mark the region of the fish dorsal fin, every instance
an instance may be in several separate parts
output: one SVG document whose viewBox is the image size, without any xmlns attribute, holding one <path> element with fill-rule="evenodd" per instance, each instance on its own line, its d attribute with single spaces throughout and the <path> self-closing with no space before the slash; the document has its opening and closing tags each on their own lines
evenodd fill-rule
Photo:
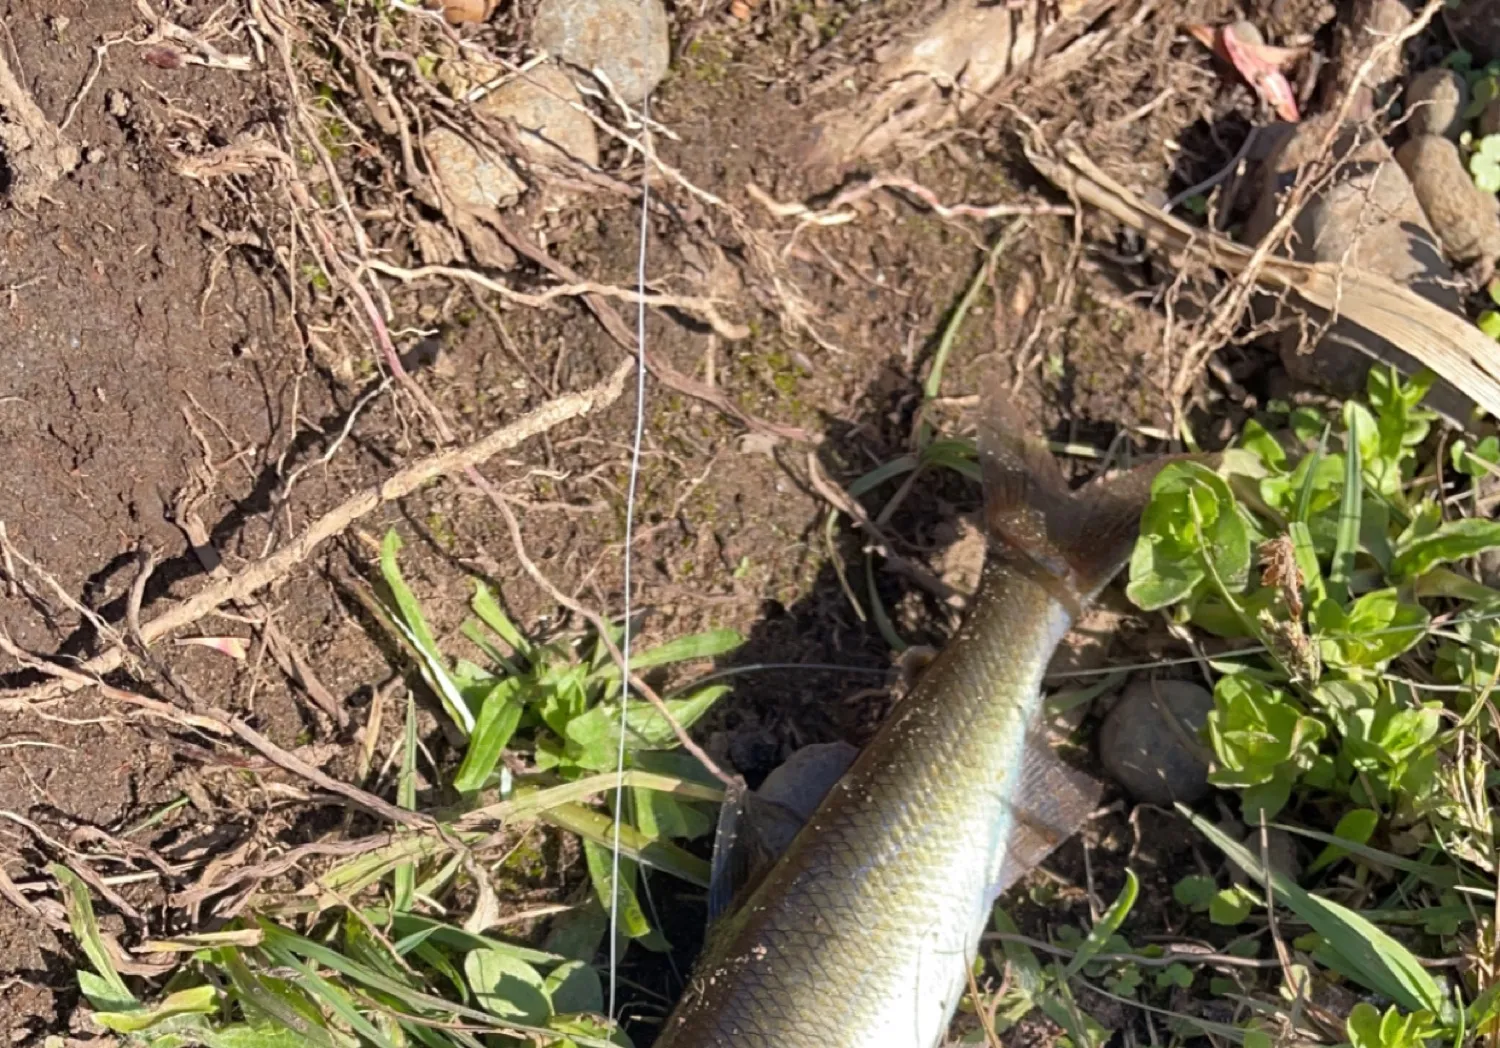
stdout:
<svg viewBox="0 0 1500 1048">
<path fill-rule="evenodd" d="M 732 912 L 778 860 L 836 782 L 848 770 L 859 750 L 844 742 L 804 746 L 773 771 L 756 791 L 741 789 L 726 798 L 721 808 L 714 844 L 709 887 L 708 916 L 710 924 Z"/>
<path fill-rule="evenodd" d="M 1060 760 L 1040 732 L 1034 730 L 1028 734 L 1020 773 L 1012 794 L 1012 829 L 994 888 L 997 897 L 1046 859 L 1060 844 L 1075 834 L 1096 808 L 1102 792 L 1102 783 Z"/>
<path fill-rule="evenodd" d="M 979 428 L 979 454 L 985 494 L 984 519 L 987 533 L 1000 550 L 1010 550 L 1035 567 L 1045 583 L 1075 610 L 1090 601 L 1128 561 L 1154 477 L 1174 457 L 1166 456 L 1120 474 L 1092 482 L 1077 491 L 1070 491 L 1045 441 L 1029 433 L 1019 418 L 1012 395 L 989 387 L 982 396 L 984 406 Z"/>
</svg>

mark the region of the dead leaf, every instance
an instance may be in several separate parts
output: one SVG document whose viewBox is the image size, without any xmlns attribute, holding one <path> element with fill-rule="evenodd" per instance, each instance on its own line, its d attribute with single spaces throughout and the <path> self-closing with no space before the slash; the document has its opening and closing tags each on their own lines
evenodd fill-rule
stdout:
<svg viewBox="0 0 1500 1048">
<path fill-rule="evenodd" d="M 247 642 L 243 639 L 235 637 L 209 637 L 205 636 L 182 638 L 176 642 L 181 645 L 191 644 L 208 648 L 239 661 L 243 661 L 247 658 L 248 648 Z"/>
<path fill-rule="evenodd" d="M 1293 90 L 1284 72 L 1305 54 L 1305 49 L 1282 48 L 1266 45 L 1253 24 L 1241 21 L 1217 27 L 1196 23 L 1184 26 L 1187 32 L 1236 69 L 1241 76 L 1275 111 L 1281 120 L 1296 123 L 1300 118 Z"/>
<path fill-rule="evenodd" d="M 495 9 L 497 0 L 440 0 L 436 6 L 441 7 L 445 19 L 449 24 L 480 23 L 487 21 Z"/>
</svg>

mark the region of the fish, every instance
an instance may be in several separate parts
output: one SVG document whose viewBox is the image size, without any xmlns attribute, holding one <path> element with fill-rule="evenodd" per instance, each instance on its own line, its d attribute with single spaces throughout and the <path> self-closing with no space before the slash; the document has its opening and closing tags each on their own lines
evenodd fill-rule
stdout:
<svg viewBox="0 0 1500 1048">
<path fill-rule="evenodd" d="M 680 1001 L 661 1027 L 656 1048 L 936 1048 L 966 990 L 984 929 L 999 892 L 1075 830 L 1098 796 L 1098 784 L 1060 762 L 1040 729 L 1043 675 L 1057 645 L 1088 605 L 1129 560 L 1153 477 L 1165 459 L 1071 490 L 1043 441 L 1027 436 L 1004 397 L 986 390 L 978 440 L 988 549 L 980 583 L 959 629 L 857 757 L 831 754 L 847 767 L 807 816 L 781 803 L 781 823 L 792 822 L 789 844 L 757 878 L 738 892 L 714 922 Z M 722 892 L 711 886 L 711 910 L 722 906 Z"/>
</svg>

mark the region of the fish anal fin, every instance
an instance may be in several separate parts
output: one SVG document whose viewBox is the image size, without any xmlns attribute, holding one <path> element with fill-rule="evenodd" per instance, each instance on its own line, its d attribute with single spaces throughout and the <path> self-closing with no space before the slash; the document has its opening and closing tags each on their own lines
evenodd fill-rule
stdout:
<svg viewBox="0 0 1500 1048">
<path fill-rule="evenodd" d="M 1028 736 L 1020 773 L 1011 798 L 1012 827 L 994 889 L 997 896 L 1043 862 L 1059 845 L 1075 834 L 1096 808 L 1102 792 L 1102 783 L 1067 765 L 1055 754 L 1045 738 L 1034 731 Z"/>
</svg>

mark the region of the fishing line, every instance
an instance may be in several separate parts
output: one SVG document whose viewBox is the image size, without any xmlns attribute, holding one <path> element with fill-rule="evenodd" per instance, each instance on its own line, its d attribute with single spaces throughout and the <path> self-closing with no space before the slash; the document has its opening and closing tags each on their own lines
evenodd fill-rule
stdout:
<svg viewBox="0 0 1500 1048">
<path fill-rule="evenodd" d="M 645 303 L 651 155 L 649 119 L 651 94 L 649 87 L 642 100 L 639 138 L 642 157 L 641 196 L 636 274 L 637 305 L 636 330 L 635 416 L 626 499 L 623 568 L 623 602 L 624 630 L 621 646 L 622 660 L 619 705 L 615 800 L 613 813 L 609 912 L 608 1017 L 616 1022 L 618 945 L 618 917 L 620 896 L 621 838 L 624 803 L 623 781 L 632 642 L 632 577 L 634 521 L 645 425 L 646 365 L 646 307 Z M 646 2 L 639 0 L 641 15 L 642 69 L 650 69 L 649 42 L 650 30 Z"/>
</svg>

